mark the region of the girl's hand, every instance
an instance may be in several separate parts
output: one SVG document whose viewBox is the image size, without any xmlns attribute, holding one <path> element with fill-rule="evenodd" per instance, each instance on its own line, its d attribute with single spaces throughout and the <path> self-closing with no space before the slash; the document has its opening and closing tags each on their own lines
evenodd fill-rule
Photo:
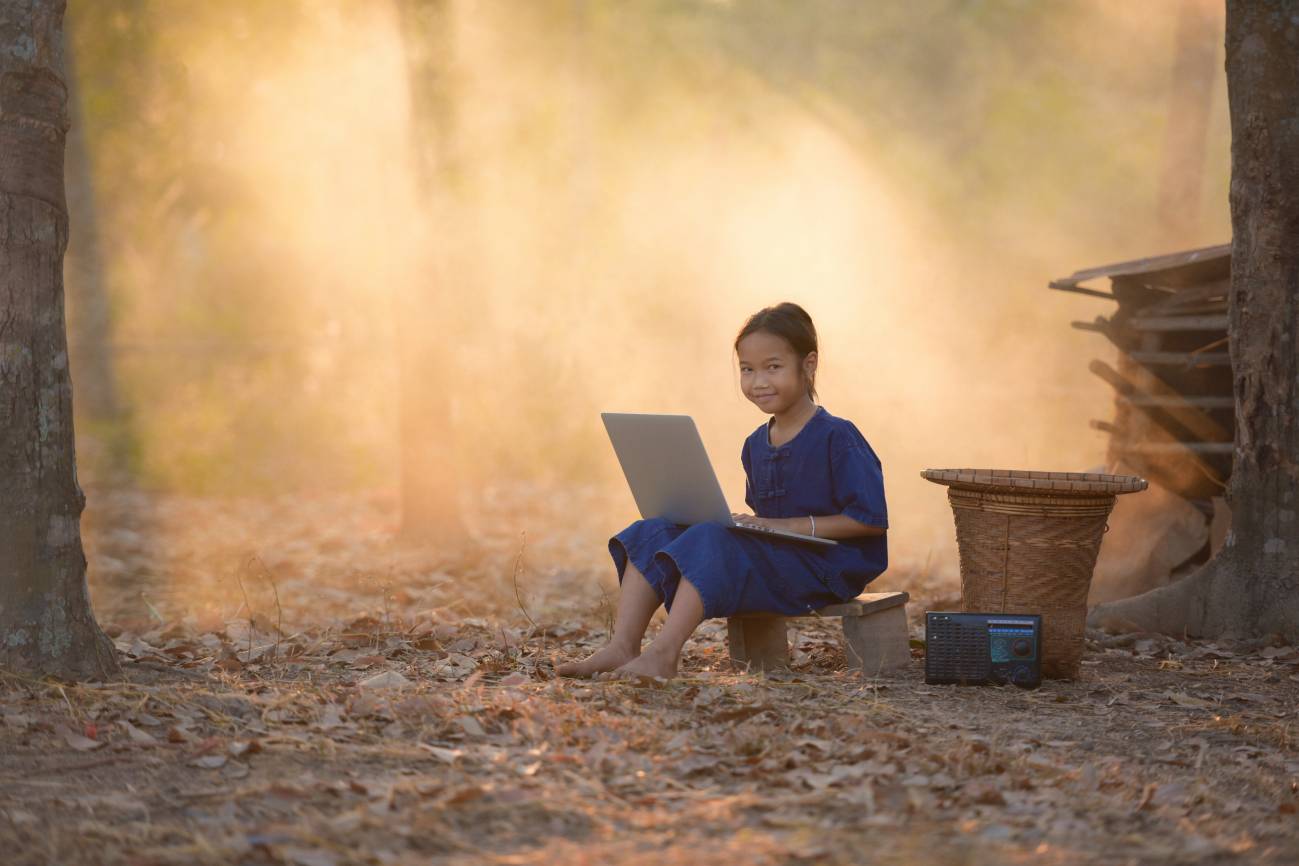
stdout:
<svg viewBox="0 0 1299 866">
<path fill-rule="evenodd" d="M 778 519 L 765 518 L 745 513 L 733 513 L 732 518 L 736 523 L 741 525 L 760 526 L 775 529 L 780 529 L 784 528 L 782 525 L 785 521 Z"/>
</svg>

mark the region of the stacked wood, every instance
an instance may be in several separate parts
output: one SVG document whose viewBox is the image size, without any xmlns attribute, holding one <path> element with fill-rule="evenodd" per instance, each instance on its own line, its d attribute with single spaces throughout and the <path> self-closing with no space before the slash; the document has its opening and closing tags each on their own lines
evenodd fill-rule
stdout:
<svg viewBox="0 0 1299 866">
<path fill-rule="evenodd" d="M 1113 421 L 1093 420 L 1092 426 L 1110 433 L 1107 461 L 1112 467 L 1122 465 L 1188 499 L 1209 515 L 1213 512 L 1212 500 L 1222 495 L 1231 472 L 1234 431 L 1234 406 L 1231 364 L 1227 340 L 1227 308 L 1230 277 L 1230 244 L 1090 268 L 1050 283 L 1051 288 L 1105 299 L 1115 304 L 1115 311 L 1090 322 L 1073 322 L 1074 327 L 1104 335 L 1118 352 L 1116 362 L 1094 359 L 1088 368 L 1114 388 L 1116 399 Z M 1082 285 L 1088 282 L 1108 278 L 1110 291 Z"/>
</svg>

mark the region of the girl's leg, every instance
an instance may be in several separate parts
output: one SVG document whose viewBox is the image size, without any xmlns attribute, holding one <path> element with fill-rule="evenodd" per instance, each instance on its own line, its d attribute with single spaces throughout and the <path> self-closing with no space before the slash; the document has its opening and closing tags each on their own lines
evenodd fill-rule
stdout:
<svg viewBox="0 0 1299 866">
<path fill-rule="evenodd" d="M 631 561 L 627 561 L 622 580 L 613 634 L 608 645 L 582 661 L 563 664 L 556 667 L 557 674 L 564 676 L 585 677 L 597 673 L 616 669 L 639 656 L 641 643 L 651 617 L 661 603 L 656 592 Z M 673 604 L 674 613 L 678 603 Z"/>
<path fill-rule="evenodd" d="M 676 675 L 682 648 L 685 642 L 704 619 L 704 606 L 701 596 L 687 578 L 682 577 L 678 585 L 670 613 L 662 629 L 644 653 L 629 660 L 614 671 L 610 676 L 615 678 L 647 676 L 669 678 Z"/>
</svg>

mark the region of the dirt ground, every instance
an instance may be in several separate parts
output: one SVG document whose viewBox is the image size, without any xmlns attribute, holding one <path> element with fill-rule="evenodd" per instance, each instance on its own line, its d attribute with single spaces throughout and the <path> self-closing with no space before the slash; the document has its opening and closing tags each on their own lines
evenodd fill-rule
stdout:
<svg viewBox="0 0 1299 866">
<path fill-rule="evenodd" d="M 0 843 L 10 864 L 374 864 L 801 863 L 1299 863 L 1299 650 L 1265 641 L 1226 646 L 1145 635 L 1090 635 L 1081 679 L 1033 689 L 926 686 L 919 657 L 902 676 L 864 679 L 845 670 L 835 621 L 796 621 L 792 672 L 768 676 L 730 670 L 723 622 L 707 622 L 687 649 L 683 677 L 653 686 L 554 679 L 549 664 L 597 648 L 607 635 L 609 575 L 586 537 L 523 547 L 516 538 L 482 539 L 473 552 L 442 556 L 392 546 L 392 503 L 383 497 L 245 502 L 192 500 L 93 490 L 85 530 L 96 609 L 122 654 L 122 680 L 72 686 L 5 677 L 0 685 Z M 925 608 L 951 607 L 954 588 L 917 575 L 888 575 L 877 589 L 909 588 L 914 636 Z"/>
</svg>

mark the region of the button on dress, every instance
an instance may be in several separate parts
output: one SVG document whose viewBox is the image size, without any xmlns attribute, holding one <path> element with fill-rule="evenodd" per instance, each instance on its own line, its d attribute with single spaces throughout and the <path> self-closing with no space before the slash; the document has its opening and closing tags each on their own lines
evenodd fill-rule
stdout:
<svg viewBox="0 0 1299 866">
<path fill-rule="evenodd" d="M 684 527 L 661 518 L 639 520 L 609 540 L 609 548 L 621 582 L 628 560 L 635 564 L 670 611 L 681 578 L 693 584 L 703 600 L 705 618 L 732 616 L 739 613 L 762 612 L 796 615 L 830 604 L 854 598 L 888 567 L 886 535 L 840 540 L 837 546 L 822 546 L 791 540 L 775 539 L 710 522 Z M 746 503 L 754 514 L 768 519 L 844 514 L 865 525 L 888 528 L 881 461 L 854 424 L 819 407 L 795 437 L 781 446 L 771 446 L 767 423 L 746 438 L 741 455 L 746 474 Z"/>
</svg>

